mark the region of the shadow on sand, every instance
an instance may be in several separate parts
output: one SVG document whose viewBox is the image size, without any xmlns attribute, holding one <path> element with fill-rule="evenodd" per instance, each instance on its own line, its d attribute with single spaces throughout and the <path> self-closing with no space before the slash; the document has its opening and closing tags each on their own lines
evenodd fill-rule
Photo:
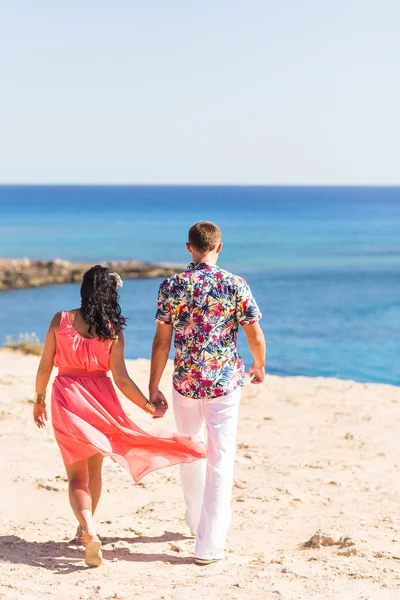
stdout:
<svg viewBox="0 0 400 600">
<path fill-rule="evenodd" d="M 43 568 L 61 574 L 65 574 L 88 569 L 83 560 L 84 555 L 83 546 L 77 546 L 74 541 L 60 542 L 51 541 L 41 542 L 30 542 L 14 535 L 0 537 L 0 561 L 7 563 L 22 564 Z M 111 548 L 107 546 L 121 542 L 129 544 L 152 543 L 166 543 L 174 541 L 182 541 L 188 538 L 178 533 L 166 532 L 162 536 L 152 537 L 139 536 L 135 537 L 102 537 L 102 551 L 104 560 L 109 561 L 114 559 L 141 563 L 158 561 L 174 565 L 193 564 L 193 558 L 181 556 L 175 552 L 170 554 L 138 553 L 127 547 Z"/>
</svg>

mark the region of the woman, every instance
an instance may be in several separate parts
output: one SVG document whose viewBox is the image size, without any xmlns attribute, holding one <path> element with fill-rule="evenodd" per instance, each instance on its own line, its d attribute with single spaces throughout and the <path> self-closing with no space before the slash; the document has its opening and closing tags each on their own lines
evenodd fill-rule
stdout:
<svg viewBox="0 0 400 600">
<path fill-rule="evenodd" d="M 69 498 L 72 509 L 78 520 L 77 542 L 85 544 L 85 563 L 90 566 L 98 566 L 102 563 L 101 547 L 93 517 L 101 492 L 101 473 L 103 457 L 108 455 L 130 472 L 134 480 L 138 481 L 147 473 L 166 466 L 193 461 L 205 457 L 206 451 L 204 444 L 194 437 L 160 431 L 151 434 L 142 430 L 129 419 L 123 410 L 107 372 L 111 369 L 115 384 L 126 397 L 155 418 L 162 418 L 168 407 L 165 402 L 151 403 L 129 377 L 124 360 L 124 338 L 122 330 L 126 323 L 118 302 L 117 285 L 123 285 L 118 275 L 97 264 L 84 274 L 81 289 L 81 308 L 57 313 L 52 319 L 46 337 L 36 379 L 36 389 L 33 413 L 35 423 L 39 428 L 44 427 L 47 419 L 46 402 L 46 389 L 54 364 L 59 369 L 52 391 L 52 420 L 55 436 L 65 464 L 69 483 Z"/>
</svg>

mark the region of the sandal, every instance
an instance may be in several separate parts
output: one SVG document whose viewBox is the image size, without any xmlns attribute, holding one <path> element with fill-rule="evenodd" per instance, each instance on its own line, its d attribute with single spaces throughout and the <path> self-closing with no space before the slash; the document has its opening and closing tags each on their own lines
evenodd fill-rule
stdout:
<svg viewBox="0 0 400 600">
<path fill-rule="evenodd" d="M 93 540 L 85 543 L 85 562 L 87 566 L 94 567 L 99 567 L 102 563 L 102 559 L 101 542 L 98 540 Z"/>
<path fill-rule="evenodd" d="M 194 557 L 194 563 L 197 565 L 204 566 L 216 563 L 222 560 L 223 559 L 203 559 Z"/>
</svg>

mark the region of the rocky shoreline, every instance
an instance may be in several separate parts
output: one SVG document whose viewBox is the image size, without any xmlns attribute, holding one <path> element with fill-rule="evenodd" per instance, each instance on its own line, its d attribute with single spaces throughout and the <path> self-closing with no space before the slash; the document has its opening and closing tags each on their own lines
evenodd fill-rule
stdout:
<svg viewBox="0 0 400 600">
<path fill-rule="evenodd" d="M 49 260 L 33 260 L 25 258 L 21 259 L 0 259 L 0 291 L 16 289 L 39 287 L 53 284 L 80 283 L 83 275 L 94 263 L 76 263 L 66 260 L 59 259 Z M 183 267 L 175 265 L 167 266 L 150 263 L 143 263 L 133 260 L 119 261 L 104 262 L 100 264 L 118 272 L 122 279 L 168 277 L 178 271 Z"/>
</svg>

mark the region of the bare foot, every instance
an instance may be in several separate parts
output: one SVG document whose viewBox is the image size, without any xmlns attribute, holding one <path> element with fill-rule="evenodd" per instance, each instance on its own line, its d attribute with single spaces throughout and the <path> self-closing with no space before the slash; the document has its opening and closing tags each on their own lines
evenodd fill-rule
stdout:
<svg viewBox="0 0 400 600">
<path fill-rule="evenodd" d="M 81 525 L 78 525 L 75 537 L 75 540 L 76 544 L 80 545 L 84 545 L 86 540 L 85 533 Z"/>
<path fill-rule="evenodd" d="M 87 544 L 93 541 L 100 542 L 100 540 L 96 532 L 96 531 L 91 530 L 87 530 L 85 536 L 85 544 Z"/>
</svg>

